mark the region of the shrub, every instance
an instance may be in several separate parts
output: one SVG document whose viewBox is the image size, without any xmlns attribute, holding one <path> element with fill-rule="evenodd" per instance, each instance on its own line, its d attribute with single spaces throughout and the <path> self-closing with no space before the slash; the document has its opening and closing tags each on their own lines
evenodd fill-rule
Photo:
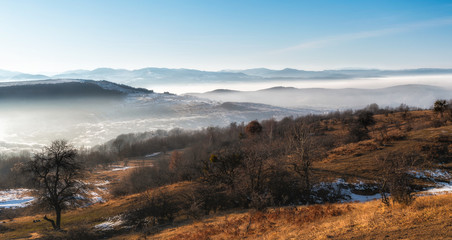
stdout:
<svg viewBox="0 0 452 240">
<path fill-rule="evenodd" d="M 368 130 L 361 125 L 357 123 L 351 123 L 349 126 L 349 134 L 347 137 L 347 141 L 345 142 L 358 142 L 364 140 L 369 139 Z"/>
<path fill-rule="evenodd" d="M 177 212 L 181 210 L 180 205 L 177 200 L 178 197 L 171 193 L 165 189 L 157 189 L 155 190 L 151 190 L 146 192 L 141 195 L 141 203 L 139 207 L 133 210 L 128 212 L 125 217 L 126 222 L 134 226 L 138 229 L 142 229 L 148 226 L 153 226 L 166 223 L 172 223 L 175 217 Z"/>
<path fill-rule="evenodd" d="M 261 194 L 254 192 L 251 194 L 250 207 L 257 210 L 262 210 L 270 206 L 272 206 L 274 205 L 273 198 L 270 193 L 263 193 Z"/>
<path fill-rule="evenodd" d="M 433 120 L 432 121 L 431 126 L 435 128 L 437 128 L 441 127 L 445 125 L 445 122 L 439 119 L 435 119 Z"/>
<path fill-rule="evenodd" d="M 420 164 L 422 159 L 418 156 L 414 155 L 404 154 L 402 155 L 394 152 L 377 158 L 383 173 L 381 181 L 381 186 L 382 202 L 389 206 L 389 199 L 386 193 L 390 193 L 393 202 L 395 202 L 407 205 L 413 201 L 413 197 L 412 192 L 414 191 L 411 185 L 412 179 L 408 172 L 410 168 L 416 165 Z"/>
<path fill-rule="evenodd" d="M 15 218 L 19 215 L 18 211 L 15 210 L 17 209 L 13 209 L 3 208 L 4 209 L 0 209 L 0 220 L 11 220 Z"/>
<path fill-rule="evenodd" d="M 254 120 L 255 121 L 251 121 L 245 128 L 245 131 L 247 134 L 252 135 L 258 134 L 262 132 L 262 127 L 260 123 L 258 121 Z"/>
<path fill-rule="evenodd" d="M 237 205 L 244 205 L 240 202 L 241 197 L 238 197 L 236 192 L 228 191 L 226 186 L 223 184 L 219 184 L 213 185 L 206 183 L 200 183 L 195 189 L 195 194 L 199 200 L 199 206 L 204 212 L 207 216 L 211 211 L 215 212 L 221 209 L 227 209 L 235 206 L 233 203 Z"/>
<path fill-rule="evenodd" d="M 80 226 L 73 227 L 66 231 L 49 231 L 45 233 L 45 235 L 38 239 L 47 240 L 81 240 L 79 239 L 88 240 L 94 240 L 101 239 L 104 237 L 99 233 L 97 233 L 87 226 L 84 225 Z"/>
<path fill-rule="evenodd" d="M 113 196 L 120 196 L 142 192 L 154 187 L 158 187 L 170 183 L 170 178 L 167 166 L 161 163 L 157 163 L 151 167 L 142 167 L 134 169 L 120 181 L 115 185 L 112 188 L 110 192 Z"/>
<path fill-rule="evenodd" d="M 9 228 L 0 224 L 0 233 L 4 233 L 10 230 Z"/>
</svg>

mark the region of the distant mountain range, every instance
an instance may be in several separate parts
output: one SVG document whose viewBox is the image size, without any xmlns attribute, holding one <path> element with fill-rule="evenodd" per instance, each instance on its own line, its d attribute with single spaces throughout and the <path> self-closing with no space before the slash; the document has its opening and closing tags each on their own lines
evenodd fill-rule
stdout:
<svg viewBox="0 0 452 240">
<path fill-rule="evenodd" d="M 365 78 L 400 76 L 427 75 L 452 74 L 452 69 L 425 68 L 401 70 L 385 70 L 371 69 L 307 71 L 288 68 L 281 70 L 273 70 L 264 68 L 260 68 L 241 70 L 206 71 L 188 69 L 148 68 L 133 70 L 103 68 L 99 68 L 92 70 L 80 70 L 70 71 L 50 76 L 38 75 L 0 70 L 0 82 L 37 80 L 54 79 L 80 79 L 105 80 L 137 87 L 153 88 L 151 85 L 160 84 L 208 83 L 265 81 L 284 80 L 327 80 L 342 79 Z"/>
<path fill-rule="evenodd" d="M 414 84 L 409 84 L 384 88 L 374 89 L 364 89 L 352 88 L 336 89 L 314 88 L 305 88 L 301 89 L 290 87 L 277 87 L 256 91 L 237 91 L 222 89 L 204 93 L 187 93 L 189 95 L 212 100 L 219 101 L 252 102 L 290 108 L 309 108 L 318 110 L 323 109 L 328 110 L 352 108 L 353 109 L 362 108 L 371 103 L 376 103 L 383 107 L 389 106 L 396 107 L 403 103 L 415 107 L 428 108 L 432 106 L 435 100 L 440 99 L 452 99 L 452 92 L 448 89 L 434 86 Z"/>
</svg>

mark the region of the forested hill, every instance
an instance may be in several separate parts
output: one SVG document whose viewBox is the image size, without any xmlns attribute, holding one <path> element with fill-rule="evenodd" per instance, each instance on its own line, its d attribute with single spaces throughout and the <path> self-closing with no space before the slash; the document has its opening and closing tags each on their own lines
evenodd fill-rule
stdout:
<svg viewBox="0 0 452 240">
<path fill-rule="evenodd" d="M 60 79 L 56 80 L 51 80 L 4 83 L 0 84 L 0 99 L 5 100 L 19 100 L 23 101 L 44 99 L 42 100 L 64 99 L 105 98 L 120 98 L 128 94 L 135 93 L 141 93 L 143 94 L 152 93 L 152 91 L 145 89 L 131 87 L 106 81 Z"/>
</svg>

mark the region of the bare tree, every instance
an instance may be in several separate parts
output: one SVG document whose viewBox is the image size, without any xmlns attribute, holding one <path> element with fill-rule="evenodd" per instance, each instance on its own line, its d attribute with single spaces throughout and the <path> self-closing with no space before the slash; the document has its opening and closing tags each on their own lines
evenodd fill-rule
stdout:
<svg viewBox="0 0 452 240">
<path fill-rule="evenodd" d="M 124 135 L 121 135 L 117 137 L 112 143 L 113 148 L 116 150 L 117 156 L 118 156 L 121 161 L 123 157 L 123 154 L 124 148 L 126 144 L 126 140 L 124 139 Z"/>
<path fill-rule="evenodd" d="M 423 164 L 423 158 L 414 154 L 391 152 L 376 158 L 381 172 L 380 181 L 381 186 L 382 202 L 387 205 L 390 205 L 387 193 L 391 194 L 393 202 L 396 202 L 409 205 L 413 199 L 412 191 L 413 192 L 412 185 L 412 179 L 409 174 L 409 170 L 416 166 Z"/>
<path fill-rule="evenodd" d="M 314 147 L 312 139 L 310 135 L 310 130 L 309 125 L 302 121 L 295 124 L 291 133 L 289 140 L 293 152 L 290 164 L 293 170 L 297 173 L 301 180 L 303 193 L 307 201 L 309 201 L 311 190 L 310 172 L 313 159 L 313 153 Z"/>
<path fill-rule="evenodd" d="M 266 142 L 262 141 L 262 138 L 257 138 L 253 139 L 250 139 L 244 143 L 244 158 L 242 163 L 242 167 L 244 172 L 245 179 L 244 179 L 248 186 L 249 192 L 254 193 L 252 192 L 259 193 L 263 191 L 266 169 L 267 167 L 265 163 L 267 159 L 271 158 L 272 152 L 272 146 Z"/>
<path fill-rule="evenodd" d="M 183 158 L 182 153 L 176 150 L 172 152 L 169 165 L 169 170 L 173 172 L 176 172 L 181 166 L 181 165 Z"/>
<path fill-rule="evenodd" d="M 43 148 L 42 152 L 35 154 L 33 158 L 29 163 L 26 169 L 31 173 L 31 177 L 35 185 L 35 189 L 38 191 L 40 200 L 49 205 L 55 211 L 56 219 L 50 219 L 46 216 L 43 218 L 51 223 L 54 229 L 60 229 L 61 219 L 61 212 L 67 204 L 75 200 L 75 196 L 80 193 L 80 191 L 84 186 L 79 180 L 82 175 L 82 165 L 76 160 L 77 152 L 75 148 L 68 144 L 66 140 L 56 140 L 51 143 L 51 145 Z"/>
</svg>

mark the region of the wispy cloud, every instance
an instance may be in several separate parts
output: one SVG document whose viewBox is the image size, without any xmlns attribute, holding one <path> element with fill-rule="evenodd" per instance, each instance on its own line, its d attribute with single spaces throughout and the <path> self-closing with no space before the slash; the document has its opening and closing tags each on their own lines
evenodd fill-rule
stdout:
<svg viewBox="0 0 452 240">
<path fill-rule="evenodd" d="M 317 39 L 310 41 L 303 42 L 297 45 L 273 51 L 275 54 L 316 48 L 320 48 L 344 42 L 360 39 L 372 38 L 377 37 L 399 33 L 406 32 L 414 31 L 420 29 L 449 25 L 452 25 L 452 18 L 444 18 L 442 19 L 436 19 L 432 20 L 401 25 L 394 27 L 375 30 L 365 31 L 332 36 L 328 36 L 321 39 Z"/>
</svg>

